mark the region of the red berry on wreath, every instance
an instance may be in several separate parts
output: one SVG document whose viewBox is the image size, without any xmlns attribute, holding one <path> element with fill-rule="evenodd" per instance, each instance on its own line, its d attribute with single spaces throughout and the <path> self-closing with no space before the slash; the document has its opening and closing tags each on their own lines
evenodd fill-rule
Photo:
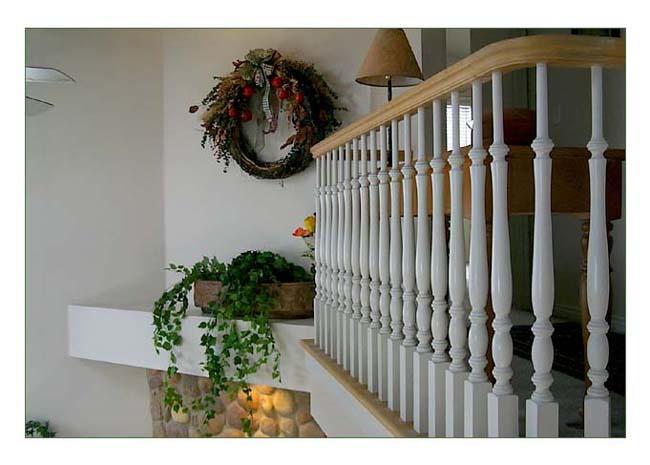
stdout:
<svg viewBox="0 0 650 465">
<path fill-rule="evenodd" d="M 236 108 L 232 107 L 231 106 L 228 110 L 228 115 L 233 118 L 237 117 L 238 116 L 238 112 Z"/>
<path fill-rule="evenodd" d="M 295 95 L 295 102 L 299 104 L 301 104 L 304 100 L 304 94 L 300 92 L 297 92 Z"/>
<path fill-rule="evenodd" d="M 247 110 L 243 110 L 241 114 L 241 120 L 244 122 L 248 122 L 252 120 L 252 113 L 250 110 L 246 109 Z"/>
<path fill-rule="evenodd" d="M 286 99 L 289 95 L 289 91 L 285 89 L 280 89 L 277 94 L 279 99 L 282 100 Z"/>
<path fill-rule="evenodd" d="M 271 86 L 275 88 L 279 88 L 281 87 L 283 83 L 281 78 L 279 76 L 275 76 L 271 81 Z"/>
<path fill-rule="evenodd" d="M 245 85 L 242 90 L 242 94 L 245 98 L 249 98 L 253 96 L 254 92 L 254 87 L 253 87 L 249 85 Z"/>
</svg>

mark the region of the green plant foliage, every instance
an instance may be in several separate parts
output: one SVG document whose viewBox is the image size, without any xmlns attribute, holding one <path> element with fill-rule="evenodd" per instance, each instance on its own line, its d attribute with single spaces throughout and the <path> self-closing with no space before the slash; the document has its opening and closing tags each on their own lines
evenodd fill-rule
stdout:
<svg viewBox="0 0 650 465">
<path fill-rule="evenodd" d="M 42 423 L 42 422 L 32 420 L 25 423 L 25 437 L 32 437 L 49 438 L 57 436 L 55 432 L 50 430 L 49 426 L 49 422 Z"/>
<path fill-rule="evenodd" d="M 209 319 L 200 323 L 198 327 L 204 330 L 200 344 L 204 348 L 205 360 L 201 365 L 213 383 L 210 392 L 193 401 L 191 409 L 204 411 L 204 424 L 215 416 L 214 402 L 221 392 L 227 392 L 233 397 L 241 389 L 251 401 L 251 389 L 245 380 L 265 365 L 271 364 L 273 379 L 280 379 L 279 365 L 280 355 L 275 344 L 269 319 L 269 312 L 277 302 L 277 296 L 267 284 L 312 281 L 313 277 L 304 269 L 271 252 L 248 251 L 241 254 L 226 267 L 215 259 L 206 259 L 190 268 L 170 264 L 170 269 L 183 273 L 183 279 L 168 291 L 156 302 L 154 312 L 154 347 L 170 352 L 170 364 L 164 381 L 165 391 L 165 403 L 177 412 L 180 408 L 187 412 L 182 396 L 169 383 L 169 377 L 177 373 L 175 349 L 181 342 L 180 336 L 181 322 L 187 310 L 187 297 L 195 281 L 201 279 L 219 280 L 224 285 L 217 300 L 209 305 Z M 251 411 L 242 422 L 242 429 L 250 434 Z"/>
<path fill-rule="evenodd" d="M 180 345 L 182 341 L 181 334 L 182 320 L 185 316 L 188 306 L 188 296 L 192 289 L 193 283 L 198 280 L 219 280 L 227 267 L 215 258 L 204 257 L 201 261 L 195 264 L 191 269 L 181 265 L 170 264 L 167 269 L 182 274 L 183 278 L 170 289 L 164 292 L 154 305 L 153 315 L 154 335 L 154 347 L 157 353 L 162 349 L 170 353 L 170 364 L 167 370 L 167 375 L 164 380 L 165 395 L 164 400 L 175 412 L 180 409 L 187 410 L 182 404 L 182 396 L 169 383 L 169 377 L 175 375 L 178 370 L 176 363 L 177 359 L 175 348 Z"/>
</svg>

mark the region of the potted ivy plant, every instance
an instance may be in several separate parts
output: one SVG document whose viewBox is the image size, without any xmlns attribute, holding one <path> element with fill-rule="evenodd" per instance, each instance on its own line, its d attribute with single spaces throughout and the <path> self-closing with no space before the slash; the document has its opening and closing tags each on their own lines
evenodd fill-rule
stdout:
<svg viewBox="0 0 650 465">
<path fill-rule="evenodd" d="M 168 380 L 178 372 L 176 350 L 182 342 L 181 335 L 182 322 L 188 309 L 188 296 L 194 286 L 195 302 L 209 318 L 199 323 L 199 327 L 204 331 L 200 341 L 206 355 L 202 367 L 212 382 L 211 391 L 192 401 L 191 409 L 204 411 L 204 426 L 215 416 L 214 403 L 218 395 L 225 390 L 233 396 L 241 389 L 251 400 L 251 391 L 246 379 L 265 365 L 271 364 L 273 379 L 280 379 L 279 355 L 271 329 L 270 318 L 294 318 L 312 311 L 314 292 L 313 274 L 272 252 L 247 251 L 241 254 L 226 266 L 214 258 L 205 257 L 191 268 L 181 265 L 170 264 L 169 269 L 183 275 L 180 281 L 163 293 L 154 306 L 153 318 L 154 330 L 154 346 L 157 354 L 161 349 L 170 353 L 170 362 L 163 382 L 165 390 L 164 402 L 175 412 L 187 413 L 190 407 L 185 404 L 182 396 Z M 242 420 L 242 428 L 249 433 L 253 411 L 249 411 L 249 417 Z"/>
<path fill-rule="evenodd" d="M 260 291 L 267 293 L 274 298 L 272 305 L 268 308 L 269 318 L 276 319 L 308 318 L 313 316 L 314 283 L 313 276 L 299 266 L 289 262 L 282 257 L 271 252 L 248 251 L 241 254 L 232 261 L 227 270 L 228 280 L 232 283 L 233 279 L 239 284 L 244 284 L 248 281 L 252 284 L 260 286 Z M 223 283 L 218 276 L 210 279 L 198 279 L 194 284 L 194 304 L 206 313 L 210 313 L 209 304 L 218 301 L 223 288 Z"/>
</svg>

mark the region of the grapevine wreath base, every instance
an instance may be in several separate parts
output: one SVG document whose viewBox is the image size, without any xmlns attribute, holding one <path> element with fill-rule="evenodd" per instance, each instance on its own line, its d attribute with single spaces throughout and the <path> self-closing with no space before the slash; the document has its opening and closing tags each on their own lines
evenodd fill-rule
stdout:
<svg viewBox="0 0 650 465">
<path fill-rule="evenodd" d="M 346 109 L 336 105 L 337 96 L 314 66 L 304 62 L 282 58 L 279 52 L 273 49 L 256 49 L 248 52 L 244 60 L 233 62 L 235 69 L 227 76 L 214 78 L 220 81 L 201 102 L 206 111 L 202 116 L 203 137 L 201 143 L 203 147 L 209 144 L 218 162 L 223 162 L 225 172 L 233 159 L 247 173 L 255 177 L 265 179 L 283 179 L 306 169 L 312 161 L 310 148 L 335 130 L 341 123 L 335 116 L 336 111 Z M 260 160 L 251 145 L 244 136 L 242 125 L 253 121 L 253 115 L 250 106 L 252 96 L 259 92 L 261 96 L 265 127 L 264 134 L 276 132 L 278 125 L 278 113 L 283 110 L 296 132 L 286 140 L 282 148 L 292 146 L 287 156 L 277 161 L 267 162 Z M 192 113 L 198 111 L 199 105 L 189 108 Z"/>
</svg>

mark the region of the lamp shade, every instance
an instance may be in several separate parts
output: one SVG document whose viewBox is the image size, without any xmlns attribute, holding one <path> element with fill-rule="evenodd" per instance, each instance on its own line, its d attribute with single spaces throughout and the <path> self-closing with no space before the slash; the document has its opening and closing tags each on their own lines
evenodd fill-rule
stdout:
<svg viewBox="0 0 650 465">
<path fill-rule="evenodd" d="M 357 74 L 356 82 L 364 85 L 386 87 L 390 77 L 392 86 L 399 87 L 416 85 L 424 79 L 405 33 L 402 29 L 380 29 L 377 33 L 365 58 Z"/>
</svg>

